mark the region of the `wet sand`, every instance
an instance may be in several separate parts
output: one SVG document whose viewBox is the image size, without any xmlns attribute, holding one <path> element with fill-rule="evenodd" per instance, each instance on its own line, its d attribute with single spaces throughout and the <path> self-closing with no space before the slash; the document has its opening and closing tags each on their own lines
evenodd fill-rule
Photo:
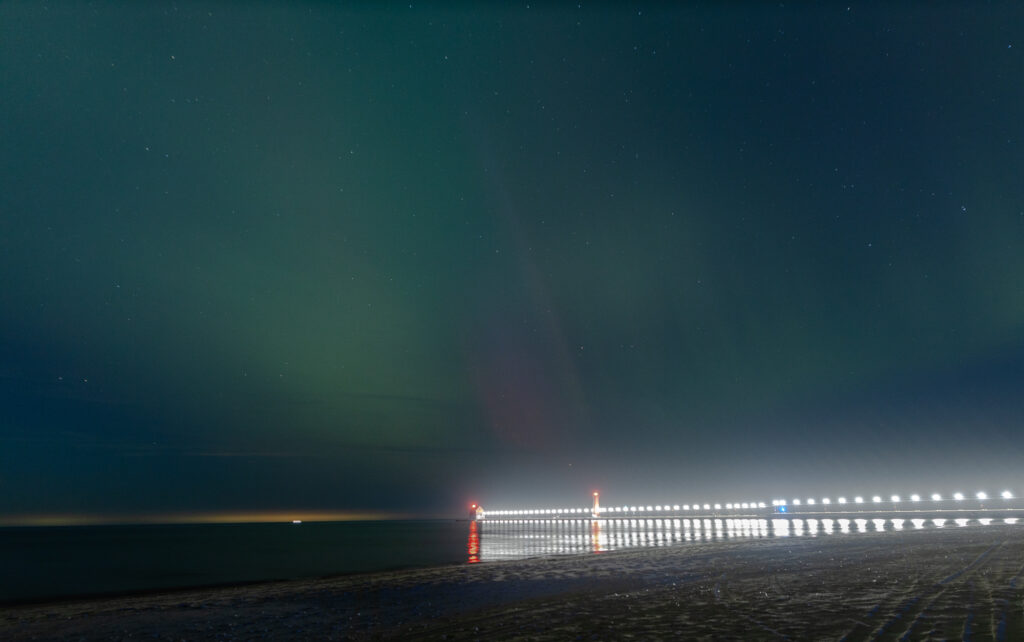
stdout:
<svg viewBox="0 0 1024 642">
<path fill-rule="evenodd" d="M 587 639 L 847 639 L 1024 639 L 1024 526 L 952 527 L 936 530 L 716 541 L 586 555 L 466 565 L 119 598 L 0 608 L 0 640 L 44 639 L 269 640 L 482 639 L 560 640 Z"/>
</svg>

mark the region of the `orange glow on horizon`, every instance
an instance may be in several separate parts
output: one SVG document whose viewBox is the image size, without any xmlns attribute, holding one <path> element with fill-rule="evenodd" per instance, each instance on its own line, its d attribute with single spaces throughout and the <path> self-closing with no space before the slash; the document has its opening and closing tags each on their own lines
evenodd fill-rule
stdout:
<svg viewBox="0 0 1024 642">
<path fill-rule="evenodd" d="M 415 518 L 415 515 L 397 513 L 358 511 L 318 511 L 296 510 L 292 511 L 238 511 L 179 513 L 109 514 L 54 514 L 0 515 L 0 526 L 69 526 L 135 524 L 177 524 L 285 523 L 291 523 L 297 520 L 304 522 L 395 520 Z"/>
</svg>

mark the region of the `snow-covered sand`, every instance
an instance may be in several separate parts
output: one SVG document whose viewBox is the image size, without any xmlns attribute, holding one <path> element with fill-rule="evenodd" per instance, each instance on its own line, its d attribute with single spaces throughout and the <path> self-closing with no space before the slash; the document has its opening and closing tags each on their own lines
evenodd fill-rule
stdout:
<svg viewBox="0 0 1024 642">
<path fill-rule="evenodd" d="M 1024 639 L 1024 525 L 974 526 L 932 530 L 716 541 L 596 554 L 455 566 L 374 574 L 0 609 L 0 639 L 156 639 L 160 640 L 287 639 L 537 639 L 850 639 Z"/>
</svg>

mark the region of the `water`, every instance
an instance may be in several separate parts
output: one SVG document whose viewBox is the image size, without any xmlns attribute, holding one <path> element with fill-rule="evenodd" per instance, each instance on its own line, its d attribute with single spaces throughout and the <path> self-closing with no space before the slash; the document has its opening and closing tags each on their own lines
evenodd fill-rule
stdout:
<svg viewBox="0 0 1024 642">
<path fill-rule="evenodd" d="M 0 528 L 0 602 L 187 587 L 265 580 L 287 579 L 465 562 L 468 524 L 462 521 L 412 521 L 288 523 L 38 527 Z"/>
<path fill-rule="evenodd" d="M 482 522 L 424 521 L 352 522 L 285 524 L 231 524 L 0 528 L 0 602 L 6 602 L 309 577 L 400 568 L 507 560 L 554 555 L 601 553 L 609 550 L 769 537 L 854 537 L 861 533 L 910 531 L 952 528 L 1022 527 L 1019 518 L 898 518 L 866 515 L 860 518 L 708 519 L 646 519 L 489 520 Z"/>
<path fill-rule="evenodd" d="M 506 560 L 537 556 L 595 553 L 622 549 L 682 545 L 693 543 L 758 538 L 853 536 L 871 532 L 894 533 L 968 527 L 1020 527 L 1021 519 L 1016 517 L 970 518 L 920 517 L 900 518 L 866 514 L 857 518 L 832 518 L 828 517 L 759 519 L 704 518 L 692 519 L 674 518 L 523 520 L 490 520 L 469 526 L 468 550 L 470 562 Z"/>
</svg>

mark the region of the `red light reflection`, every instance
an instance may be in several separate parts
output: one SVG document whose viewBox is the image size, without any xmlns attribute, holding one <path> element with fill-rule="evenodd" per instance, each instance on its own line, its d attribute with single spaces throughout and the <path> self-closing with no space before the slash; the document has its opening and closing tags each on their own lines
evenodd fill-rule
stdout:
<svg viewBox="0 0 1024 642">
<path fill-rule="evenodd" d="M 594 520 L 592 524 L 592 545 L 594 553 L 600 553 L 604 551 L 600 543 L 601 527 L 598 520 Z"/>
<path fill-rule="evenodd" d="M 475 563 L 479 562 L 479 541 L 478 524 L 474 521 L 469 522 L 469 531 L 467 548 L 468 552 L 468 563 Z"/>
</svg>

